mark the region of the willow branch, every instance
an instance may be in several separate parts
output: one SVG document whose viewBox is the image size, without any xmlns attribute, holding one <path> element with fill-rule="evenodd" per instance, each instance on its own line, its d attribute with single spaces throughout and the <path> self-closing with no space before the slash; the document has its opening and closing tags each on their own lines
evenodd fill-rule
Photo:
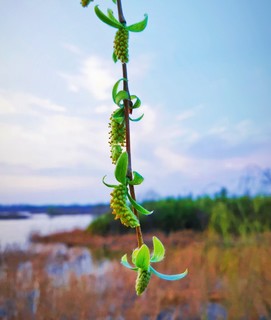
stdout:
<svg viewBox="0 0 271 320">
<path fill-rule="evenodd" d="M 128 155 L 128 164 L 127 177 L 132 180 L 132 170 L 131 147 L 130 123 L 129 116 L 132 110 L 132 101 L 127 99 L 124 100 L 125 114 L 126 137 L 126 151 Z M 127 81 L 123 81 L 123 90 L 125 90 L 128 94 L 130 98 L 128 79 L 127 63 L 123 63 L 122 66 L 122 72 L 123 76 L 126 80 Z M 126 22 L 123 12 L 121 0 L 117 0 L 118 14 L 119 19 L 120 23 L 124 24 L 125 26 Z M 138 247 L 141 247 L 144 242 L 143 239 L 141 228 L 139 225 L 137 228 L 136 226 L 136 233 L 137 237 Z M 133 185 L 129 185 L 129 187 L 130 193 L 132 198 L 136 201 L 136 199 L 135 190 Z M 139 220 L 139 215 L 136 209 L 134 208 L 133 207 L 133 211 Z"/>
</svg>

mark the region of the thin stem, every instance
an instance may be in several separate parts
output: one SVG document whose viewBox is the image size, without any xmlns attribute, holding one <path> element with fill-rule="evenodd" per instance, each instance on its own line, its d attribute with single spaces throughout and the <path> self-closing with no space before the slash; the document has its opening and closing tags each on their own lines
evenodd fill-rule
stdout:
<svg viewBox="0 0 271 320">
<path fill-rule="evenodd" d="M 117 0 L 118 15 L 120 23 L 121 23 L 125 25 L 126 25 L 126 20 L 123 13 L 121 0 Z"/>
<path fill-rule="evenodd" d="M 128 156 L 128 164 L 127 177 L 132 180 L 132 169 L 131 148 L 130 125 L 130 123 L 129 116 L 132 110 L 131 108 L 132 104 L 131 100 L 126 99 L 125 101 L 124 99 L 125 113 L 126 136 L 126 149 Z M 127 64 L 123 62 L 122 67 L 122 72 L 123 76 L 126 80 L 127 81 L 123 81 L 123 90 L 125 90 L 128 94 L 130 98 L 128 81 L 128 77 Z M 118 14 L 119 20 L 122 24 L 126 25 L 126 21 L 123 13 L 121 0 L 117 0 Z M 142 234 L 141 227 L 139 226 L 137 227 L 136 228 L 136 233 L 137 237 L 138 247 L 141 247 L 144 242 Z M 133 185 L 129 185 L 129 187 L 130 193 L 132 198 L 136 201 L 136 199 L 135 190 Z M 137 217 L 139 220 L 139 216 L 137 211 L 134 207 L 133 209 L 134 213 Z"/>
</svg>

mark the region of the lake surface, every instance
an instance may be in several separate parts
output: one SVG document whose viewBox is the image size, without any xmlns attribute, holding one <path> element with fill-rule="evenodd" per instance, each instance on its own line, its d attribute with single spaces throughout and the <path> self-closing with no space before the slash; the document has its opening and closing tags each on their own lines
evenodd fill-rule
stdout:
<svg viewBox="0 0 271 320">
<path fill-rule="evenodd" d="M 16 245 L 24 249 L 29 244 L 29 240 L 32 233 L 38 233 L 42 235 L 47 235 L 55 232 L 68 231 L 78 228 L 86 228 L 93 219 L 92 215 L 81 214 L 75 215 L 63 215 L 59 216 L 51 217 L 46 214 L 34 214 L 28 219 L 0 220 L 0 245 L 2 249 L 10 245 Z"/>
</svg>

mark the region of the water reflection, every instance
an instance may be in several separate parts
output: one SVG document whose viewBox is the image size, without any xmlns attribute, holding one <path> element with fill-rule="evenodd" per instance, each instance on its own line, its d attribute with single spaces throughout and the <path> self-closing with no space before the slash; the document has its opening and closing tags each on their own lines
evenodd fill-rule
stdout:
<svg viewBox="0 0 271 320">
<path fill-rule="evenodd" d="M 50 288 L 54 290 L 60 290 L 69 287 L 72 282 L 71 280 L 75 277 L 79 280 L 86 276 L 88 280 L 91 275 L 98 279 L 103 277 L 103 275 L 109 270 L 110 264 L 110 260 L 96 261 L 94 260 L 91 253 L 87 248 L 79 247 L 69 248 L 63 244 L 31 244 L 28 249 L 30 256 L 33 254 L 46 255 L 46 260 L 43 269 L 47 280 L 50 284 Z M 36 314 L 40 300 L 41 290 L 40 283 L 42 283 L 41 279 L 38 280 L 32 260 L 28 260 L 20 263 L 16 269 L 15 277 L 16 279 L 16 297 L 11 300 L 7 300 L 0 304 L 0 318 L 3 317 L 11 318 L 15 315 L 16 307 L 16 301 L 24 301 L 25 311 L 31 315 L 31 318 Z M 0 279 L 7 280 L 7 272 L 5 264 L 0 264 Z M 12 302 L 12 306 L 7 304 Z M 97 289 L 101 290 L 102 286 Z"/>
<path fill-rule="evenodd" d="M 5 246 L 15 245 L 19 246 L 23 248 L 27 247 L 29 243 L 29 239 L 32 233 L 38 233 L 42 235 L 47 235 L 55 232 L 68 231 L 77 228 L 86 228 L 93 218 L 93 216 L 84 214 L 72 215 L 66 215 L 51 217 L 46 214 L 33 214 L 29 219 L 17 220 L 0 220 L 0 243 L 1 247 L 7 247 Z"/>
</svg>

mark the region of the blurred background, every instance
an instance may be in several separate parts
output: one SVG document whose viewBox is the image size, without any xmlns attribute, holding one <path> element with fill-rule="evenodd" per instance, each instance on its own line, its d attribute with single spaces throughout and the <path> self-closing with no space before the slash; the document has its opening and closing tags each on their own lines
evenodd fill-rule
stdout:
<svg viewBox="0 0 271 320">
<path fill-rule="evenodd" d="M 130 61 L 128 65 L 130 91 L 141 99 L 143 105 L 133 116 L 144 114 L 142 121 L 131 124 L 133 168 L 146 178 L 136 190 L 138 200 L 156 213 L 142 221 L 147 244 L 151 245 L 151 235 L 157 233 L 168 249 L 166 258 L 158 270 L 165 273 L 178 273 L 189 267 L 189 276 L 180 282 L 168 283 L 153 277 L 148 292 L 138 299 L 134 292 L 135 273 L 120 266 L 118 259 L 136 246 L 135 236 L 113 219 L 109 207 L 109 190 L 100 182 L 103 176 L 108 174 L 108 181 L 114 181 L 108 141 L 108 121 L 115 107 L 111 98 L 112 85 L 122 77 L 121 65 L 112 61 L 114 30 L 97 19 L 93 11 L 94 5 L 99 4 L 101 10 L 116 9 L 112 1 L 96 1 L 83 9 L 79 1 L 71 1 L 66 5 L 61 1 L 51 0 L 40 2 L 30 0 L 25 2 L 0 1 L 0 62 L 0 314 L 0 319 L 248 319 L 271 319 L 271 278 L 267 271 L 270 265 L 271 223 L 271 86 L 270 1 L 179 1 L 165 2 L 134 0 L 122 3 L 128 26 L 141 20 L 147 12 L 149 16 L 148 27 L 141 33 L 130 33 Z"/>
</svg>

